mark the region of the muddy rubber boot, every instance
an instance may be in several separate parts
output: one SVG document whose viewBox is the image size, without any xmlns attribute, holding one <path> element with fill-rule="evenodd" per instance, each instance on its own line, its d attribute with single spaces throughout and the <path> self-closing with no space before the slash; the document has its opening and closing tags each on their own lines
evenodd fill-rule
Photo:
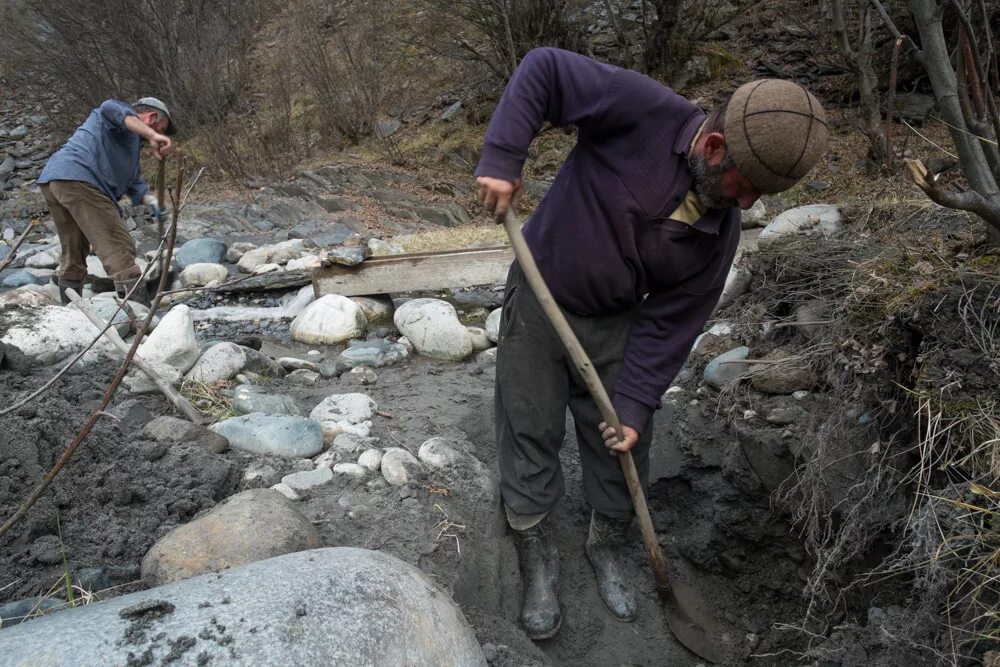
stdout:
<svg viewBox="0 0 1000 667">
<path fill-rule="evenodd" d="M 625 567 L 624 550 L 631 521 L 614 520 L 592 511 L 591 523 L 585 549 L 596 575 L 600 596 L 611 613 L 621 621 L 629 622 L 635 619 L 637 612 L 635 592 Z"/>
<path fill-rule="evenodd" d="M 150 306 L 150 300 L 145 281 L 141 277 L 137 279 L 114 281 L 115 290 L 119 298 L 124 300 L 127 294 L 135 288 L 131 296 L 128 300 L 146 306 Z"/>
<path fill-rule="evenodd" d="M 520 566 L 524 582 L 524 597 L 521 616 L 521 621 L 527 635 L 533 640 L 548 639 L 557 633 L 561 624 L 561 615 L 556 590 L 559 573 L 559 560 L 556 548 L 551 541 L 545 520 L 526 530 L 513 530 L 518 551 Z"/>
<path fill-rule="evenodd" d="M 66 289 L 73 289 L 78 295 L 82 295 L 83 281 L 74 281 L 59 279 L 57 283 L 61 304 L 65 306 L 71 303 L 66 293 Z"/>
</svg>

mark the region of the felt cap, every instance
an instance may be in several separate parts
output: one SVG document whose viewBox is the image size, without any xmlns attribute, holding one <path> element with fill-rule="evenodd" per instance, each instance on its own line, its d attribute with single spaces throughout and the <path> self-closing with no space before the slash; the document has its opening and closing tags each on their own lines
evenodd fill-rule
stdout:
<svg viewBox="0 0 1000 667">
<path fill-rule="evenodd" d="M 825 113 L 818 100 L 798 83 L 775 79 L 763 79 L 747 83 L 736 90 L 729 101 L 725 117 L 724 132 L 726 147 L 739 171 L 752 185 L 763 193 L 771 194 L 787 190 L 807 174 L 823 155 L 829 134 Z"/>
</svg>

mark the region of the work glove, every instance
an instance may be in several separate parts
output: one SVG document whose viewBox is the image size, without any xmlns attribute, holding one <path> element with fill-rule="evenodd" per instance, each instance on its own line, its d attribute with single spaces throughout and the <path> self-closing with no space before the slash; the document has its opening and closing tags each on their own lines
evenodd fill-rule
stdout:
<svg viewBox="0 0 1000 667">
<path fill-rule="evenodd" d="M 150 209 L 154 217 L 161 225 L 166 223 L 166 210 L 160 207 L 160 204 L 156 196 L 149 192 L 147 192 L 142 199 L 142 203 Z"/>
</svg>

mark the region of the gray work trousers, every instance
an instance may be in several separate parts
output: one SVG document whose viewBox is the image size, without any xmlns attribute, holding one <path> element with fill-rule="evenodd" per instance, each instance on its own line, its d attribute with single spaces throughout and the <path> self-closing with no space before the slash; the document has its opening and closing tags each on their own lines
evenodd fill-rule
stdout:
<svg viewBox="0 0 1000 667">
<path fill-rule="evenodd" d="M 623 520 L 633 517 L 631 498 L 617 456 L 610 455 L 599 433 L 600 412 L 515 261 L 509 272 L 502 309 L 498 350 L 495 395 L 496 427 L 501 496 L 506 507 L 518 515 L 539 515 L 551 510 L 565 490 L 559 454 L 565 435 L 567 406 L 574 417 L 586 499 L 593 510 L 609 518 Z M 567 319 L 590 358 L 610 397 L 622 367 L 624 352 L 635 310 L 608 315 L 587 317 L 566 313 Z M 652 434 L 649 425 L 632 450 L 643 488 L 648 484 L 649 450 Z"/>
</svg>

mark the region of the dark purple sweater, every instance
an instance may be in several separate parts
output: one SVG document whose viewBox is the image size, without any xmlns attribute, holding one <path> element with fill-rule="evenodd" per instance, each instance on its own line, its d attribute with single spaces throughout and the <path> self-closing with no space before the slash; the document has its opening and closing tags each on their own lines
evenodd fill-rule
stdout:
<svg viewBox="0 0 1000 667">
<path fill-rule="evenodd" d="M 693 185 L 686 158 L 693 138 L 706 113 L 662 84 L 635 72 L 595 62 L 587 57 L 553 48 L 539 48 L 527 54 L 509 82 L 490 123 L 476 175 L 518 180 L 530 144 L 545 121 L 558 126 L 576 125 L 579 139 L 542 202 L 524 227 L 525 237 L 555 298 L 566 310 L 583 315 L 610 314 L 640 305 L 626 348 L 623 369 L 614 391 L 613 402 L 621 422 L 642 432 L 718 302 L 741 235 L 739 209 L 711 210 L 692 226 L 668 219 Z"/>
</svg>

